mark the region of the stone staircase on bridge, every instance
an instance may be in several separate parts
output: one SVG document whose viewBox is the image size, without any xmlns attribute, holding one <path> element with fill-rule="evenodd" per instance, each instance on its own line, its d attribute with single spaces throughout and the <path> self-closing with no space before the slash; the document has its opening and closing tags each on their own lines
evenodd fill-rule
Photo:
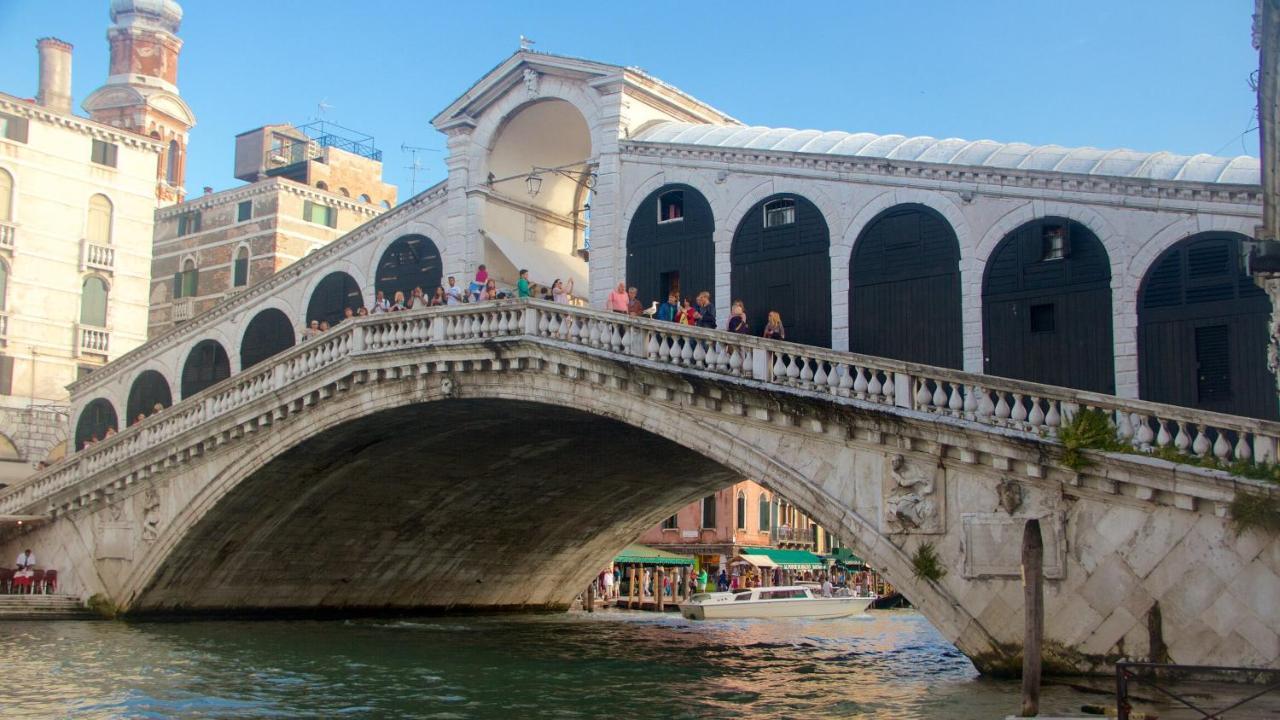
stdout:
<svg viewBox="0 0 1280 720">
<path fill-rule="evenodd" d="M 0 622 L 15 620 L 89 620 L 100 619 L 97 615 L 87 609 L 76 596 L 55 594 L 0 594 Z"/>
</svg>

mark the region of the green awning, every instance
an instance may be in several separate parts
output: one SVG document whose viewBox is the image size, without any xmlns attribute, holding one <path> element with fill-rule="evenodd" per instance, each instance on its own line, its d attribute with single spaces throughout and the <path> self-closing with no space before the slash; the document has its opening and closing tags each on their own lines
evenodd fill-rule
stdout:
<svg viewBox="0 0 1280 720">
<path fill-rule="evenodd" d="M 854 553 L 849 548 L 839 547 L 832 550 L 831 556 L 835 561 L 845 565 L 865 565 L 865 561 Z"/>
<path fill-rule="evenodd" d="M 614 562 L 620 564 L 631 564 L 677 566 L 693 566 L 694 558 L 669 552 L 644 545 L 634 544 L 628 546 L 614 558 Z"/>
<path fill-rule="evenodd" d="M 740 554 L 745 555 L 766 555 L 780 567 L 787 569 L 821 569 L 826 566 L 821 559 L 814 553 L 804 550 L 750 547 L 741 549 Z"/>
</svg>

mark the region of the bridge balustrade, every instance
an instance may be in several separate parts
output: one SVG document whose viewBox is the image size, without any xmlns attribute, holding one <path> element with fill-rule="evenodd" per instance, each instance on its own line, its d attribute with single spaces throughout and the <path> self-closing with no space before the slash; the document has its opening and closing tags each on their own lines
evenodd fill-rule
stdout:
<svg viewBox="0 0 1280 720">
<path fill-rule="evenodd" d="M 583 348 L 589 353 L 622 356 L 629 362 L 677 372 L 704 373 L 753 387 L 833 401 L 958 419 L 975 425 L 1049 438 L 1082 407 L 1100 410 L 1113 420 L 1120 436 L 1142 450 L 1167 446 L 1189 455 L 1212 456 L 1222 461 L 1275 461 L 1280 424 L 1270 422 L 837 351 L 535 300 L 505 300 L 383 314 L 345 321 L 332 330 L 282 352 L 80 452 L 0 496 L 0 513 L 14 513 L 117 464 L 312 376 L 347 359 L 435 346 L 466 345 L 478 341 L 534 339 L 554 345 Z M 103 493 L 127 481 L 120 478 Z"/>
</svg>

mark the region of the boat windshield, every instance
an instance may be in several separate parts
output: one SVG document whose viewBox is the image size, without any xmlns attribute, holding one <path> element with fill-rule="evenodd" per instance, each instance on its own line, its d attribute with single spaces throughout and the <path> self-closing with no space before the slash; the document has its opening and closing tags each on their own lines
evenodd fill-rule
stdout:
<svg viewBox="0 0 1280 720">
<path fill-rule="evenodd" d="M 750 591 L 736 593 L 735 598 L 734 597 L 735 602 L 740 601 L 748 601 L 752 599 L 753 593 Z"/>
<path fill-rule="evenodd" d="M 690 598 L 690 602 L 696 603 L 701 602 L 705 602 L 713 596 L 709 593 L 699 593 L 694 595 Z"/>
</svg>

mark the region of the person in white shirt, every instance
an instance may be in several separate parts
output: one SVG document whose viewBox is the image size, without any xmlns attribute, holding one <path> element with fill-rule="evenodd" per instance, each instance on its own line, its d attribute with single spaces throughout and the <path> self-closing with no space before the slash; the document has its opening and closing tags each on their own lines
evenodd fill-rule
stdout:
<svg viewBox="0 0 1280 720">
<path fill-rule="evenodd" d="M 833 596 L 833 586 L 829 576 L 824 576 L 821 588 L 822 596 L 828 598 Z"/>
<path fill-rule="evenodd" d="M 370 311 L 370 314 L 389 312 L 391 307 L 390 303 L 385 297 L 384 293 L 381 291 L 377 291 L 374 303 Z"/>
<path fill-rule="evenodd" d="M 447 305 L 455 305 L 461 303 L 462 289 L 456 285 L 456 280 L 454 276 L 448 276 L 447 281 L 448 285 L 445 291 Z"/>
<path fill-rule="evenodd" d="M 18 571 L 33 569 L 36 563 L 36 559 L 30 548 L 29 548 L 17 557 L 16 563 Z"/>
</svg>

